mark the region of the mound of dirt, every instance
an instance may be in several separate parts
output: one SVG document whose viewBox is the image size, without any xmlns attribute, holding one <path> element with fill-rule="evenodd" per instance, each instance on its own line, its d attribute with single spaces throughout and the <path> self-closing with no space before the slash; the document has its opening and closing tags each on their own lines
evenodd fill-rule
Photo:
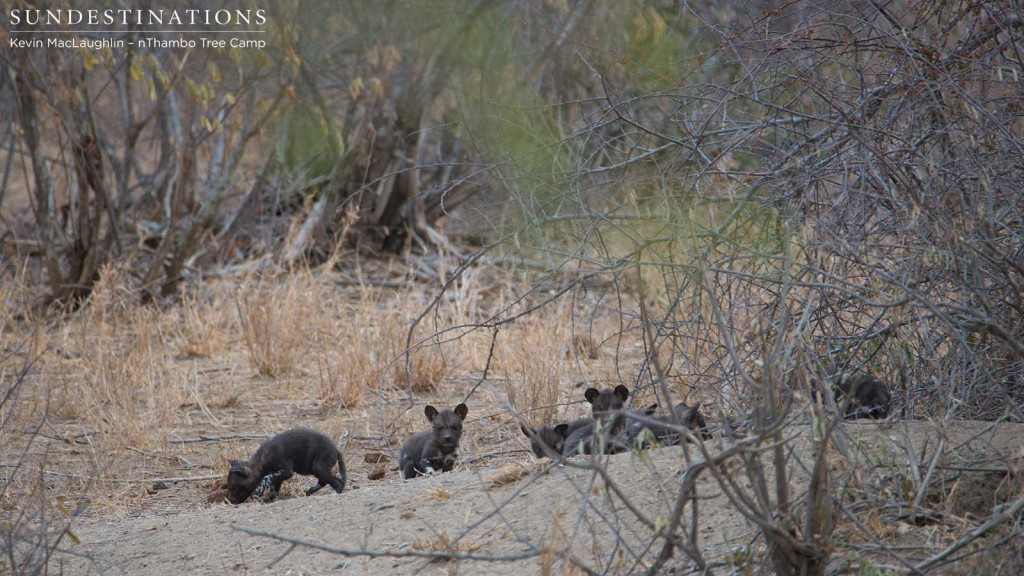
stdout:
<svg viewBox="0 0 1024 576">
<path fill-rule="evenodd" d="M 700 458 L 696 450 L 675 447 L 604 457 L 605 476 L 586 466 L 591 460 L 577 459 L 569 466 L 524 460 L 498 468 L 457 467 L 455 472 L 406 481 L 354 478 L 341 496 L 325 490 L 312 497 L 291 497 L 272 503 L 196 505 L 190 510 L 148 511 L 139 515 L 80 520 L 73 528 L 78 542 L 58 556 L 52 567 L 66 574 L 129 574 L 134 575 L 265 573 L 335 574 L 340 573 L 406 574 L 425 567 L 429 573 L 458 569 L 465 573 L 530 574 L 558 568 L 565 558 L 599 572 L 629 573 L 643 570 L 661 551 L 661 543 L 652 536 L 671 514 L 687 462 Z M 756 529 L 726 500 L 711 474 L 703 474 L 697 484 L 700 524 L 697 542 L 707 560 L 727 561 L 756 542 Z M 844 424 L 840 449 L 855 452 L 868 465 L 884 467 L 908 458 L 900 443 L 909 438 L 916 454 L 929 458 L 936 445 L 936 428 L 928 422 Z M 943 465 L 966 458 L 972 466 L 1019 457 L 1023 425 L 1008 424 L 989 429 L 982 423 L 964 423 L 946 438 Z M 807 426 L 794 426 L 791 456 L 809 462 L 812 455 Z M 677 551 L 669 566 L 687 566 L 690 562 Z M 460 559 L 438 560 L 430 555 L 449 550 Z M 313 479 L 298 476 L 288 483 L 304 487 Z M 723 440 L 714 440 L 713 451 L 723 448 Z M 314 547 L 278 539 L 267 535 L 308 543 Z M 997 505 L 995 489 L 989 501 Z"/>
</svg>

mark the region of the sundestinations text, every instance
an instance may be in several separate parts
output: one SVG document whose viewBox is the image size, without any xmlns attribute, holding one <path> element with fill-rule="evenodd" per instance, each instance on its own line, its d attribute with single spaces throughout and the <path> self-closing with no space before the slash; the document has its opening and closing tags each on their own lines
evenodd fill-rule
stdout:
<svg viewBox="0 0 1024 576">
<path fill-rule="evenodd" d="M 91 26 L 134 25 L 140 26 L 183 25 L 191 26 L 202 25 L 251 25 L 262 26 L 267 22 L 264 9 L 227 10 L 191 9 L 101 9 L 12 9 L 9 13 L 9 21 L 12 26 L 17 26 L 23 23 L 29 26 L 66 26 L 87 25 Z"/>
</svg>

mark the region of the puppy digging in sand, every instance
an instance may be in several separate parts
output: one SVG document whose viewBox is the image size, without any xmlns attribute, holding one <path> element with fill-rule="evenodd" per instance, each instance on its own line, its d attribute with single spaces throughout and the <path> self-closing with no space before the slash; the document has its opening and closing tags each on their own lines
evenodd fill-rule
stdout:
<svg viewBox="0 0 1024 576">
<path fill-rule="evenodd" d="M 299 428 L 277 434 L 263 443 L 248 461 L 231 460 L 227 480 L 223 487 L 226 491 L 228 501 L 239 505 L 255 493 L 265 502 L 275 500 L 283 482 L 296 474 L 316 476 L 318 482 L 306 491 L 307 497 L 328 485 L 341 494 L 346 482 L 346 473 L 342 454 L 332 440 L 320 432 Z M 336 464 L 340 475 L 335 476 L 332 471 Z"/>
<path fill-rule="evenodd" d="M 432 474 L 436 472 L 448 472 L 452 470 L 457 459 L 457 452 L 464 422 L 469 410 L 465 404 L 459 404 L 453 410 L 447 409 L 440 411 L 429 405 L 425 407 L 424 413 L 432 425 L 431 430 L 414 435 L 401 448 L 399 456 L 399 466 L 403 479 L 410 479 L 420 475 Z"/>
</svg>

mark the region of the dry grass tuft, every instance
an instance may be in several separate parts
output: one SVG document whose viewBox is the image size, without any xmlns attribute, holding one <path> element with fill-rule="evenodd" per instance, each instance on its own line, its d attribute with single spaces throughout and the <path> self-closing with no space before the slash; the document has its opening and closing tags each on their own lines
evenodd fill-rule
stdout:
<svg viewBox="0 0 1024 576">
<path fill-rule="evenodd" d="M 338 325 L 332 328 L 333 348 L 340 359 L 339 369 L 346 380 L 375 391 L 388 382 L 385 377 L 389 370 L 398 372 L 398 356 L 404 342 L 407 328 L 404 321 L 405 315 L 397 303 L 385 300 L 381 292 L 366 287 L 361 291 L 357 300 L 342 303 L 338 315 L 343 319 Z"/>
<path fill-rule="evenodd" d="M 317 384 L 317 399 L 324 403 L 338 406 L 344 408 L 354 408 L 359 406 L 364 392 L 366 388 L 363 381 L 354 377 L 347 371 L 343 360 L 338 358 L 333 352 L 333 345 L 326 339 L 318 337 L 314 343 L 318 375 Z"/>
<path fill-rule="evenodd" d="M 304 335 L 308 333 L 310 316 L 317 303 L 296 279 L 289 279 L 280 287 L 259 287 L 241 290 L 235 302 L 251 367 L 260 375 L 278 377 L 292 373 L 299 363 L 305 342 Z"/>
<path fill-rule="evenodd" d="M 408 504 L 413 505 L 430 501 L 446 502 L 451 498 L 451 493 L 443 484 L 435 484 L 427 489 L 421 494 L 411 499 Z"/>
<path fill-rule="evenodd" d="M 495 472 L 485 476 L 484 479 L 488 484 L 490 488 L 496 488 L 517 482 L 526 477 L 532 472 L 532 467 L 526 465 L 518 462 L 513 462 L 502 467 Z"/>
<path fill-rule="evenodd" d="M 18 326 L 21 317 L 28 326 L 38 326 L 38 321 L 35 317 L 32 302 L 37 296 L 37 290 L 28 277 L 28 266 L 19 266 L 13 274 L 0 276 L 0 335 L 8 334 L 12 329 L 8 327 Z M 0 273 L 7 272 L 0 269 Z"/>
<path fill-rule="evenodd" d="M 173 422 L 178 408 L 186 398 L 186 377 L 170 370 L 157 311 L 130 302 L 119 271 L 108 267 L 102 272 L 87 309 L 68 327 L 81 353 L 81 360 L 61 378 L 52 407 L 55 416 L 80 420 L 91 430 L 102 434 L 104 447 L 136 446 L 151 444 L 154 438 L 160 438 L 159 431 Z"/>
<path fill-rule="evenodd" d="M 552 421 L 557 417 L 560 392 L 559 382 L 567 377 L 566 347 L 560 344 L 565 342 L 564 329 L 557 322 L 528 319 L 516 324 L 515 328 L 502 337 L 497 355 L 499 366 L 505 377 L 505 389 L 510 403 L 521 414 L 528 414 L 531 421 L 542 422 Z"/>
<path fill-rule="evenodd" d="M 181 319 L 176 325 L 181 342 L 179 346 L 180 354 L 187 357 L 208 357 L 224 348 L 227 343 L 227 337 L 225 331 L 221 328 L 224 324 L 223 316 L 226 310 L 224 302 L 219 299 L 209 303 L 203 302 L 196 293 L 183 295 L 181 306 Z"/>
<path fill-rule="evenodd" d="M 82 419 L 96 430 L 104 432 L 110 437 L 118 433 L 131 436 L 139 435 L 146 426 L 140 403 L 148 381 L 147 367 L 152 352 L 151 343 L 145 334 L 128 334 L 128 342 L 119 342 L 108 334 L 98 337 L 94 334 L 94 347 L 83 349 L 82 374 L 70 377 L 62 392 L 68 395 L 61 402 L 64 417 Z"/>
<path fill-rule="evenodd" d="M 449 490 L 441 484 L 437 484 L 427 490 L 423 497 L 423 500 L 428 501 L 433 500 L 445 502 L 449 500 L 451 495 Z"/>
<path fill-rule="evenodd" d="M 380 291 L 368 287 L 361 290 L 358 300 L 343 303 L 339 316 L 346 319 L 331 329 L 330 347 L 343 361 L 339 363 L 339 376 L 352 387 L 359 386 L 374 391 L 390 387 L 404 390 L 409 383 L 414 392 L 435 392 L 448 375 L 450 368 L 439 344 L 424 343 L 413 347 L 409 354 L 411 380 L 407 381 L 405 348 L 410 319 L 416 315 L 423 303 L 417 299 L 385 299 Z"/>
<path fill-rule="evenodd" d="M 447 374 L 447 367 L 438 345 L 429 345 L 410 351 L 410 364 L 409 383 L 414 392 L 431 392 L 436 391 Z M 404 363 L 399 359 L 392 371 L 394 376 L 393 383 L 397 388 L 405 388 L 407 384 L 407 376 Z"/>
<path fill-rule="evenodd" d="M 572 339 L 573 345 L 573 350 L 577 357 L 584 358 L 591 360 L 596 360 L 601 356 L 598 347 L 590 336 L 581 334 L 575 334 Z"/>
<path fill-rule="evenodd" d="M 463 553 L 472 551 L 480 548 L 479 544 L 472 542 L 462 540 L 454 541 L 448 536 L 447 532 L 442 532 L 424 540 L 418 538 L 414 539 L 411 546 L 414 550 L 440 552 L 454 552 Z"/>
<path fill-rule="evenodd" d="M 569 517 L 559 504 L 551 516 L 551 526 L 545 539 L 540 558 L 540 575 L 547 576 L 558 574 L 565 576 L 575 576 L 585 573 L 576 564 L 563 557 L 570 549 L 567 544 L 568 538 L 566 531 L 562 524 L 563 518 Z"/>
<path fill-rule="evenodd" d="M 495 368 L 504 377 L 505 389 L 510 405 L 529 421 L 540 423 L 553 422 L 566 415 L 560 414 L 560 406 L 566 402 L 579 402 L 583 396 L 566 382 L 618 381 L 615 357 L 602 358 L 597 341 L 601 341 L 601 334 L 613 333 L 619 328 L 595 322 L 588 325 L 588 334 L 573 333 L 572 313 L 570 308 L 548 314 L 519 319 L 512 327 L 500 334 L 495 354 Z"/>
</svg>

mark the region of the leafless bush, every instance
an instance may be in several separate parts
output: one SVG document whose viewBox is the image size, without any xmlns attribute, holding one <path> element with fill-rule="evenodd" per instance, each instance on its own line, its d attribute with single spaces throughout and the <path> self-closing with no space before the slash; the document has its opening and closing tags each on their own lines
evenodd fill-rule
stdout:
<svg viewBox="0 0 1024 576">
<path fill-rule="evenodd" d="M 12 113 L 3 117 L 17 124 L 16 155 L 24 179 L 11 180 L 31 198 L 36 247 L 50 292 L 46 300 L 76 304 L 89 294 L 105 262 L 130 260 L 138 266 L 138 285 L 146 296 L 173 294 L 185 274 L 200 260 L 212 255 L 210 239 L 223 230 L 221 207 L 247 190 L 234 184 L 248 144 L 276 112 L 286 88 L 269 93 L 253 90 L 272 71 L 259 71 L 240 51 L 222 60 L 212 51 L 187 55 L 131 42 L 122 50 L 98 51 L 52 50 L 14 50 L 3 53 L 7 81 L 0 87 Z"/>
<path fill-rule="evenodd" d="M 34 394 L 25 386 L 26 376 L 37 360 L 29 346 L 24 346 L 0 357 L 0 434 L 6 439 L 0 452 L 4 460 L 0 485 L 0 571 L 16 574 L 41 575 L 49 573 L 49 563 L 54 553 L 74 538 L 70 523 L 83 509 L 85 503 L 68 500 L 64 506 L 56 506 L 46 493 L 48 488 L 43 465 L 29 455 L 40 448 L 36 445 L 47 416 L 45 406 L 39 411 L 37 403 L 22 397 Z M 26 423 L 35 421 L 34 425 L 25 428 Z"/>
<path fill-rule="evenodd" d="M 467 144 L 460 130 L 450 81 L 461 73 L 467 45 L 478 38 L 481 14 L 494 6 L 482 0 L 457 13 L 442 26 L 436 26 L 436 12 L 426 3 L 410 3 L 397 10 L 355 2 L 338 3 L 314 2 L 298 13 L 278 13 L 294 29 L 282 37 L 301 63 L 292 70 L 294 85 L 293 99 L 275 127 L 281 152 L 267 171 L 275 185 L 262 193 L 260 201 L 294 216 L 278 250 L 280 260 L 289 264 L 306 258 L 323 262 L 344 242 L 370 255 L 412 249 L 451 249 L 438 221 L 477 189 L 473 177 L 481 171 L 470 163 Z M 345 23 L 321 17 L 333 13 L 345 14 Z"/>
<path fill-rule="evenodd" d="M 700 22 L 718 47 L 696 40 L 693 66 L 670 87 L 646 92 L 609 57 L 587 52 L 588 63 L 601 82 L 598 95 L 551 106 L 573 117 L 574 130 L 549 139 L 486 141 L 515 162 L 500 169 L 523 212 L 523 226 L 514 232 L 517 251 L 557 269 L 585 267 L 584 273 L 558 287 L 553 272 L 534 286 L 556 295 L 592 293 L 622 312 L 624 340 L 643 338 L 646 353 L 635 379 L 660 385 L 683 380 L 690 393 L 709 395 L 720 416 L 757 411 L 755 437 L 691 466 L 686 474 L 711 473 L 731 504 L 760 530 L 768 564 L 779 574 L 822 574 L 831 560 L 833 527 L 854 514 L 837 504 L 836 461 L 857 476 L 855 455 L 839 432 L 839 416 L 810 400 L 837 370 L 864 370 L 892 384 L 898 418 L 1021 418 L 1024 321 L 1021 151 L 1024 108 L 1019 105 L 1023 22 L 1015 3 L 821 2 L 782 3 L 766 12 L 739 17 L 732 3 L 644 13 L 636 19 L 652 30 Z M 682 511 L 697 504 L 685 481 L 672 518 L 660 536 L 664 547 L 656 567 L 681 548 L 702 571 L 708 567 L 694 540 L 679 539 L 700 529 L 695 515 L 684 525 Z M 813 458 L 794 457 L 784 426 L 795 421 L 810 422 Z M 911 558 L 887 547 L 882 554 L 897 564 L 935 565 L 947 560 Z M 620 40 L 606 51 L 630 62 L 630 40 Z M 964 534 L 964 540 L 995 548 L 980 529 Z M 998 507 L 989 510 L 988 522 L 1005 525 L 1011 518 Z M 917 489 L 926 491 L 931 475 L 915 474 Z M 535 126 L 559 125 L 556 120 L 535 118 Z M 897 505 L 919 508 L 919 497 Z"/>
</svg>

